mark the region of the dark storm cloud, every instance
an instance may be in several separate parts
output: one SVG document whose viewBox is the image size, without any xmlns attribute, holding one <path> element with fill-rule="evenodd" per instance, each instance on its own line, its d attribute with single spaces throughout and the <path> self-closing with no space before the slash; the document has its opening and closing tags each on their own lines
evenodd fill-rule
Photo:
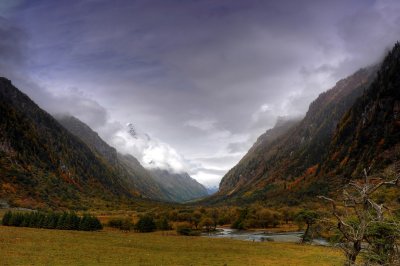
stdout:
<svg viewBox="0 0 400 266">
<path fill-rule="evenodd" d="M 395 1 L 244 1 L 220 0 L 189 1 L 171 0 L 129 1 L 60 1 L 41 0 L 24 2 L 6 17 L 27 33 L 29 54 L 25 54 L 27 74 L 44 89 L 30 92 L 35 99 L 42 99 L 41 104 L 53 112 L 66 110 L 69 105 L 76 106 L 73 112 L 99 131 L 106 138 L 111 139 L 113 130 L 121 130 L 121 124 L 132 122 L 139 125 L 145 131 L 171 145 L 193 163 L 192 174 L 200 179 L 207 174 L 207 181 L 222 175 L 204 169 L 227 169 L 237 162 L 259 135 L 274 124 L 278 116 L 303 116 L 309 103 L 321 92 L 329 88 L 338 80 L 364 66 L 378 61 L 384 50 L 400 38 L 400 4 Z M 66 104 L 56 104 L 51 99 L 64 99 Z M 51 95 L 50 99 L 38 92 Z"/>
<path fill-rule="evenodd" d="M 23 53 L 25 48 L 23 43 L 26 43 L 27 37 L 23 31 L 16 27 L 6 19 L 4 17 L 0 17 L 0 74 L 7 77 L 12 78 L 13 73 L 17 72 L 24 64 L 26 58 Z"/>
<path fill-rule="evenodd" d="M 107 111 L 94 100 L 87 96 L 82 92 L 76 89 L 69 89 L 65 94 L 55 94 L 43 87 L 38 85 L 34 80 L 30 78 L 29 65 L 29 55 L 30 51 L 27 45 L 29 38 L 29 34 L 6 18 L 0 17 L 0 76 L 6 77 L 11 80 L 16 86 L 20 88 L 26 93 L 31 96 L 34 101 L 43 106 L 49 111 L 53 113 L 57 113 L 72 114 L 78 116 L 84 121 L 90 121 L 91 125 L 98 126 L 104 125 L 107 121 Z M 15 7 L 10 4 L 7 9 Z"/>
</svg>

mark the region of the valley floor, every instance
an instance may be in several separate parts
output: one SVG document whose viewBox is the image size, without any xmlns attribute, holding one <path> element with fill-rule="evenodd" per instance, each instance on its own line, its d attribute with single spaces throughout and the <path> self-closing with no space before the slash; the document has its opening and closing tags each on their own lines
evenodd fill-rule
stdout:
<svg viewBox="0 0 400 266">
<path fill-rule="evenodd" d="M 230 265 L 342 265 L 343 261 L 341 251 L 333 248 L 285 243 L 264 242 L 260 243 L 226 239 L 214 239 L 199 237 L 188 237 L 178 236 L 173 232 L 160 232 L 144 234 L 130 232 L 125 233 L 108 229 L 100 232 L 91 232 L 69 231 L 8 227 L 0 226 L 0 265 Z"/>
</svg>

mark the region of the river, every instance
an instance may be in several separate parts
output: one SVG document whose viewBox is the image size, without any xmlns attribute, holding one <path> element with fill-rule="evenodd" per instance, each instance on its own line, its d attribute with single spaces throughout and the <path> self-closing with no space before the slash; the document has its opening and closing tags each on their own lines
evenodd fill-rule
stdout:
<svg viewBox="0 0 400 266">
<path fill-rule="evenodd" d="M 213 232 L 207 233 L 202 234 L 203 237 L 218 238 L 227 238 L 241 240 L 245 241 L 262 242 L 266 241 L 283 242 L 300 243 L 301 237 L 303 233 L 302 231 L 294 232 L 273 233 L 262 231 L 249 231 L 232 229 L 224 228 L 217 228 L 217 231 Z M 330 244 L 324 239 L 314 239 L 312 244 L 318 245 L 322 245 L 326 246 Z"/>
</svg>

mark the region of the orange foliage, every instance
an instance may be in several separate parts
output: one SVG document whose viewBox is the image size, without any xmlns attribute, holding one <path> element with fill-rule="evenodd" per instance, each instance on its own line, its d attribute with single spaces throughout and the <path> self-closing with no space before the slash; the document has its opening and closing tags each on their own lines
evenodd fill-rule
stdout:
<svg viewBox="0 0 400 266">
<path fill-rule="evenodd" d="M 332 155 L 331 160 L 334 160 L 332 161 L 336 160 L 339 154 L 339 151 L 336 152 Z"/>
<path fill-rule="evenodd" d="M 307 174 L 305 175 L 313 175 L 315 174 L 318 167 L 318 164 L 317 164 L 313 166 L 312 166 L 307 169 L 305 173 Z"/>
<path fill-rule="evenodd" d="M 347 163 L 349 159 L 349 157 L 347 156 L 340 162 L 340 166 L 342 167 L 347 164 Z"/>
<path fill-rule="evenodd" d="M 295 179 L 294 181 L 287 185 L 287 189 L 290 190 L 299 185 L 301 181 L 303 181 L 305 180 L 307 176 L 311 176 L 315 175 L 317 169 L 319 165 L 317 164 L 313 166 L 312 166 L 307 169 L 306 170 L 303 175 Z"/>
<path fill-rule="evenodd" d="M 305 179 L 305 176 L 303 175 L 299 177 L 292 182 L 287 186 L 287 189 L 290 190 L 295 187 L 299 185 L 299 183 Z"/>
<path fill-rule="evenodd" d="M 78 189 L 82 191 L 82 188 L 77 181 L 75 181 L 72 177 L 71 179 L 71 175 L 68 173 L 63 172 L 62 174 L 61 172 L 61 176 L 64 180 L 66 182 L 70 184 L 75 185 Z"/>
<path fill-rule="evenodd" d="M 10 193 L 14 194 L 16 193 L 16 189 L 12 184 L 8 183 L 3 183 L 2 186 L 2 190 L 7 193 Z"/>
<path fill-rule="evenodd" d="M 22 207 L 28 208 L 32 208 L 32 209 L 36 207 L 37 205 L 37 201 L 32 198 L 28 197 L 30 198 L 23 198 L 15 199 L 14 201 L 15 205 Z"/>
</svg>

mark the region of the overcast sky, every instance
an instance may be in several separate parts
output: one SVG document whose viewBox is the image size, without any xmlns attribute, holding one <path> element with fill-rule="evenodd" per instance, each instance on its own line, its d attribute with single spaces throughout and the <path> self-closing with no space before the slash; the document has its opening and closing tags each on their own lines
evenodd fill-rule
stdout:
<svg viewBox="0 0 400 266">
<path fill-rule="evenodd" d="M 377 62 L 400 37 L 400 1 L 345 0 L 341 1 L 181 0 L 139 0 L 133 1 L 86 0 L 82 1 L 42 0 L 28 1 L 0 0 L 0 74 L 13 80 L 14 84 L 50 113 L 69 113 L 84 121 L 95 130 L 108 142 L 122 151 L 134 154 L 146 165 L 153 159 L 163 165 L 186 171 L 203 184 L 217 185 L 221 177 L 240 160 L 258 136 L 274 125 L 278 116 L 301 116 L 306 112 L 310 102 L 341 79 L 362 67 Z M 141 136 L 149 135 L 151 139 L 148 143 L 138 142 L 127 134 L 127 123 L 132 123 Z"/>
</svg>

